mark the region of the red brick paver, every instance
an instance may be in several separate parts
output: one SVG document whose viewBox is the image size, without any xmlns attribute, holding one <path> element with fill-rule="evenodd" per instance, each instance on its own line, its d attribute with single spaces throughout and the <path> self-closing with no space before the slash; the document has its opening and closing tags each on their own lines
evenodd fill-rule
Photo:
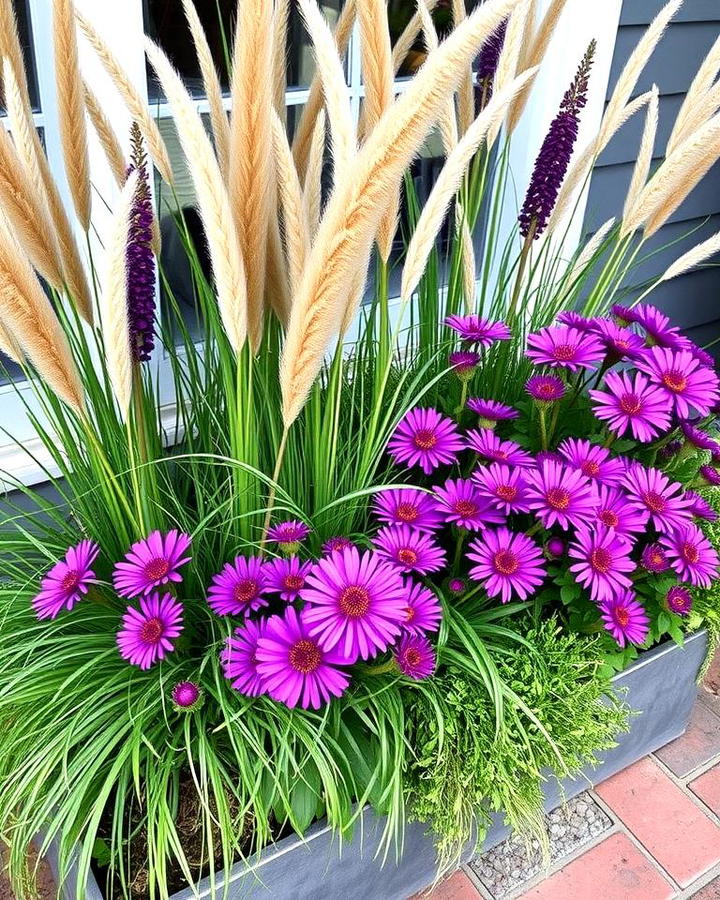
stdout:
<svg viewBox="0 0 720 900">
<path fill-rule="evenodd" d="M 431 891 L 416 894 L 409 900 L 477 900 L 481 896 L 466 874 L 462 871 L 458 871 L 439 884 Z"/>
<path fill-rule="evenodd" d="M 616 833 L 581 856 L 523 895 L 522 900 L 597 900 L 667 900 L 674 896 L 674 889 L 654 866 L 647 860 L 625 834 Z"/>
<path fill-rule="evenodd" d="M 686 887 L 720 861 L 720 830 L 687 795 L 668 778 L 658 765 L 649 758 L 645 758 L 602 784 L 596 789 L 597 793 L 660 864 L 681 886 Z"/>
<path fill-rule="evenodd" d="M 716 815 L 720 816 L 720 763 L 707 772 L 690 783 L 689 787 Z"/>
<path fill-rule="evenodd" d="M 720 877 L 714 879 L 704 887 L 694 894 L 692 896 L 694 900 L 720 900 Z"/>
<path fill-rule="evenodd" d="M 677 777 L 684 777 L 699 766 L 703 765 L 720 753 L 720 718 L 704 703 L 696 703 L 686 733 L 657 751 L 656 755 Z"/>
</svg>

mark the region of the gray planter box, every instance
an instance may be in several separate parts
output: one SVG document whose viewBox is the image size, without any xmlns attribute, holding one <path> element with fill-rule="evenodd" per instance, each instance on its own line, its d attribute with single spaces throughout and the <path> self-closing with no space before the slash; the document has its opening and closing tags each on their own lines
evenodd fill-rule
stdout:
<svg viewBox="0 0 720 900">
<path fill-rule="evenodd" d="M 248 900 L 293 900 L 312 896 L 314 900 L 367 900 L 403 900 L 432 882 L 435 876 L 435 858 L 432 836 L 427 834 L 425 826 L 414 822 L 406 828 L 403 858 L 398 863 L 393 855 L 383 864 L 376 856 L 384 823 L 366 808 L 354 842 L 342 844 L 326 825 L 320 822 L 309 830 L 304 840 L 291 836 L 259 853 L 249 864 L 238 864 L 230 878 L 227 897 Z M 598 756 L 598 764 L 576 779 L 559 781 L 550 776 L 545 786 L 546 809 L 551 810 L 582 791 L 597 784 L 684 733 L 696 697 L 696 679 L 708 648 L 707 633 L 702 631 L 688 638 L 683 649 L 667 643 L 641 655 L 635 663 L 613 680 L 629 705 L 640 714 L 633 718 L 630 731 L 618 737 L 618 746 Z M 488 849 L 509 836 L 501 814 L 496 816 L 483 846 Z M 194 891 L 189 888 L 173 896 L 173 900 L 214 897 L 208 878 Z M 91 878 L 83 900 L 104 900 L 101 890 Z M 65 900 L 76 900 L 76 882 L 71 876 L 62 890 Z M 472 856 L 476 847 L 468 845 L 461 856 L 464 863 Z M 218 878 L 214 895 L 221 898 L 223 882 Z M 52 851 L 48 859 L 55 870 L 57 861 Z"/>
</svg>

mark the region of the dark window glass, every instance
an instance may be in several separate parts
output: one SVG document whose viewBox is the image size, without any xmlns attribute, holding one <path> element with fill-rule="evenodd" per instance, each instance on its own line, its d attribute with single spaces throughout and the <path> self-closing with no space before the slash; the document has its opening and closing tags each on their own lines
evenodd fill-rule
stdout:
<svg viewBox="0 0 720 900">
<path fill-rule="evenodd" d="M 394 45 L 416 12 L 418 4 L 413 0 L 388 0 L 388 19 L 391 41 Z M 413 75 L 425 60 L 426 54 L 425 40 L 420 33 L 402 64 L 398 73 L 399 77 L 405 77 Z M 438 0 L 432 15 L 439 36 L 442 40 L 453 27 L 452 0 Z M 473 10 L 482 0 L 465 0 L 465 5 L 468 12 Z"/>
<path fill-rule="evenodd" d="M 28 4 L 28 0 L 12 0 L 16 15 L 19 35 L 25 60 L 25 65 L 31 102 L 34 110 L 39 111 L 40 107 L 34 51 L 32 45 L 32 36 Z M 0 114 L 5 113 L 4 100 L 2 92 L 2 87 L 0 83 Z"/>
</svg>

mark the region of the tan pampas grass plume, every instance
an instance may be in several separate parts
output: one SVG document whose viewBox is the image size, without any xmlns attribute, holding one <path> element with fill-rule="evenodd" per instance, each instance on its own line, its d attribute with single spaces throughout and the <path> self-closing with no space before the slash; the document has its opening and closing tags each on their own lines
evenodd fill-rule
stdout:
<svg viewBox="0 0 720 900">
<path fill-rule="evenodd" d="M 229 120 L 223 104 L 223 95 L 217 71 L 208 42 L 193 0 L 183 0 L 183 9 L 194 44 L 209 108 L 210 120 L 216 153 L 221 171 L 227 175 L 228 168 L 230 133 Z"/>
<path fill-rule="evenodd" d="M 304 209 L 302 191 L 284 126 L 277 114 L 273 111 L 273 141 L 279 192 L 280 206 L 282 217 L 291 294 L 295 294 L 299 288 L 306 257 L 310 246 L 310 232 Z"/>
<path fill-rule="evenodd" d="M 309 154 L 303 196 L 304 214 L 310 230 L 310 236 L 314 239 L 321 217 L 322 191 L 322 177 L 324 165 L 325 139 L 326 135 L 325 124 L 325 112 L 321 111 L 316 121 Z"/>
<path fill-rule="evenodd" d="M 11 335 L 0 319 L 0 351 L 7 357 L 19 365 L 23 365 L 24 361 L 22 350 L 19 345 Z"/>
<path fill-rule="evenodd" d="M 128 164 L 118 138 L 97 97 L 87 83 L 84 81 L 84 92 L 85 104 L 89 118 L 117 185 L 121 188 L 125 181 Z"/>
<path fill-rule="evenodd" d="M 459 138 L 456 110 L 454 98 L 452 98 L 441 115 L 438 124 L 445 155 L 448 156 L 456 146 Z M 421 20 L 424 39 L 428 53 L 431 53 L 440 45 L 433 20 L 428 8 L 427 0 L 418 0 L 417 7 L 417 13 Z"/>
<path fill-rule="evenodd" d="M 24 58 L 19 36 L 14 8 L 14 0 L 0 0 L 0 57 L 8 59 L 13 69 L 16 81 L 20 91 L 23 104 L 29 108 L 31 106 L 25 70 Z"/>
<path fill-rule="evenodd" d="M 274 109 L 284 126 L 287 126 L 287 107 L 286 100 L 287 78 L 287 42 L 290 5 L 290 0 L 275 0 L 275 6 L 273 16 L 273 75 Z"/>
<path fill-rule="evenodd" d="M 75 412 L 82 414 L 85 404 L 82 383 L 65 334 L 56 315 L 25 254 L 4 223 L 0 222 L 0 319 L 14 341 L 45 382 Z"/>
<path fill-rule="evenodd" d="M 470 126 L 475 116 L 475 99 L 472 67 L 468 66 L 465 74 L 461 81 L 457 96 L 458 121 L 460 134 L 464 134 Z M 466 11 L 465 0 L 453 0 L 452 8 L 454 24 L 456 28 L 466 17 Z"/>
<path fill-rule="evenodd" d="M 411 18 L 393 47 L 392 61 L 394 74 L 397 74 L 414 44 L 423 26 L 422 17 L 418 11 Z M 437 4 L 438 0 L 425 0 L 425 5 L 428 11 L 432 12 Z"/>
<path fill-rule="evenodd" d="M 401 285 L 401 300 L 405 302 L 409 300 L 424 273 L 427 261 L 452 199 L 457 193 L 467 168 L 493 124 L 502 119 L 512 99 L 522 87 L 535 77 L 538 67 L 523 73 L 500 91 L 494 92 L 491 100 L 458 143 L 443 167 L 423 208 L 407 250 Z"/>
<path fill-rule="evenodd" d="M 265 292 L 266 292 L 267 304 L 273 311 L 283 327 L 287 326 L 292 302 L 288 280 L 288 272 L 283 249 L 278 217 L 275 213 L 271 218 L 268 236 L 268 245 Z"/>
<path fill-rule="evenodd" d="M 666 156 L 671 154 L 700 127 L 720 109 L 720 80 L 701 96 L 697 96 L 684 117 L 680 128 L 677 120 L 666 150 Z"/>
<path fill-rule="evenodd" d="M 692 132 L 697 125 L 711 116 L 717 111 L 717 107 L 704 114 L 704 119 L 698 119 L 698 108 L 704 110 L 708 100 L 707 95 L 711 90 L 720 69 L 720 37 L 718 37 L 699 68 L 682 104 L 675 121 L 666 149 L 666 156 L 671 154 Z"/>
<path fill-rule="evenodd" d="M 297 126 L 293 142 L 293 154 L 298 172 L 302 181 L 304 178 L 313 134 L 317 118 L 323 106 L 323 90 L 319 72 L 316 72 L 310 85 L 309 95 Z M 334 40 L 339 58 L 344 59 L 351 37 L 356 14 L 356 0 L 346 0 L 337 23 L 334 33 Z"/>
<path fill-rule="evenodd" d="M 614 217 L 605 222 L 585 245 L 575 261 L 568 277 L 568 281 L 572 283 L 583 273 L 601 246 L 608 234 L 615 224 L 616 220 Z"/>
<path fill-rule="evenodd" d="M 651 92 L 651 97 L 647 108 L 645 125 L 637 158 L 623 211 L 623 219 L 628 216 L 636 203 L 647 181 L 649 175 L 653 157 L 658 125 L 659 107 L 659 92 L 657 86 L 653 85 Z"/>
<path fill-rule="evenodd" d="M 229 198 L 210 140 L 193 102 L 178 75 L 163 52 L 152 42 L 146 40 L 146 53 L 162 85 L 172 110 L 177 131 L 194 185 L 200 213 L 206 233 L 208 249 L 212 265 L 222 322 L 231 345 L 237 353 L 242 348 L 246 335 L 246 288 L 244 266 L 237 240 Z M 261 235 L 264 242 L 268 229 Z"/>
<path fill-rule="evenodd" d="M 239 4 L 234 48 L 231 90 L 232 104 L 229 181 L 231 201 L 245 268 L 247 287 L 247 328 L 252 349 L 257 350 L 262 336 L 265 308 L 264 300 L 268 230 L 273 202 L 274 176 L 272 161 L 273 58 L 272 39 L 272 4 L 264 0 L 244 0 Z"/>
<path fill-rule="evenodd" d="M 528 26 L 528 17 L 530 9 L 530 0 L 524 0 L 516 6 L 508 22 L 502 49 L 499 58 L 495 76 L 493 80 L 493 92 L 501 90 L 511 82 L 518 71 L 520 57 Z M 488 145 L 493 145 L 498 136 L 502 125 L 502 119 L 493 123 L 488 135 Z"/>
<path fill-rule="evenodd" d="M 464 21 L 428 59 L 408 88 L 385 113 L 357 156 L 351 177 L 338 185 L 328 204 L 305 269 L 301 288 L 294 302 L 282 357 L 280 379 L 283 398 L 283 416 L 286 429 L 295 420 L 320 369 L 328 343 L 338 330 L 347 310 L 346 295 L 358 274 L 367 267 L 377 227 L 390 199 L 399 188 L 403 173 L 426 137 L 481 44 L 513 7 L 518 0 L 489 0 Z"/>
<path fill-rule="evenodd" d="M 162 178 L 171 186 L 174 181 L 171 162 L 165 143 L 147 105 L 104 40 L 88 20 L 77 11 L 76 18 L 84 34 L 122 98 L 133 120 L 138 123 L 148 147 L 148 151 Z"/>
<path fill-rule="evenodd" d="M 58 116 L 66 177 L 76 214 L 84 230 L 89 231 L 91 214 L 91 193 L 84 92 L 79 63 L 73 0 L 53 0 L 53 30 Z"/>
<path fill-rule="evenodd" d="M 123 188 L 113 215 L 109 238 L 106 248 L 106 269 L 100 297 L 100 318 L 104 350 L 105 364 L 122 419 L 126 422 L 132 397 L 133 369 L 128 311 L 128 286 L 127 253 L 131 223 L 131 214 L 139 177 L 137 172 L 132 172 Z"/>
<path fill-rule="evenodd" d="M 659 284 L 684 274 L 720 252 L 720 231 L 707 240 L 697 245 L 680 257 L 668 267 L 659 280 Z"/>
</svg>

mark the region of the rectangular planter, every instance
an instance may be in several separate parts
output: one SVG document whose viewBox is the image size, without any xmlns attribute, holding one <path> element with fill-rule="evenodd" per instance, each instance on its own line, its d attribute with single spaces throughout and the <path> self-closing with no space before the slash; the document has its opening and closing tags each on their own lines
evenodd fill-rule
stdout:
<svg viewBox="0 0 720 900">
<path fill-rule="evenodd" d="M 369 897 L 379 900 L 403 900 L 432 882 L 435 876 L 435 856 L 432 837 L 423 824 L 412 823 L 406 828 L 403 858 L 397 863 L 393 853 L 384 864 L 376 857 L 384 823 L 369 808 L 364 811 L 353 842 L 343 844 L 322 821 L 310 828 L 304 840 L 291 836 L 257 854 L 249 864 L 239 863 L 229 877 L 228 898 L 290 900 L 311 895 L 316 900 L 364 900 Z M 604 780 L 684 733 L 696 697 L 696 678 L 707 652 L 708 640 L 705 630 L 688 637 L 683 649 L 669 642 L 642 654 L 633 665 L 615 677 L 614 682 L 631 708 L 639 714 L 632 717 L 630 731 L 618 737 L 618 746 L 598 755 L 598 764 L 575 779 L 558 780 L 550 776 L 544 787 L 547 811 Z M 186 889 L 173 896 L 173 900 L 221 897 L 224 881 L 218 878 L 214 894 L 208 878 L 194 890 Z M 483 848 L 490 849 L 510 834 L 501 814 L 495 815 Z M 83 900 L 104 900 L 99 887 L 91 877 Z M 63 889 L 64 900 L 75 900 L 76 882 L 71 875 Z M 474 845 L 465 846 L 461 861 L 466 862 L 474 853 Z M 58 860 L 52 849 L 48 859 L 55 872 Z"/>
</svg>

